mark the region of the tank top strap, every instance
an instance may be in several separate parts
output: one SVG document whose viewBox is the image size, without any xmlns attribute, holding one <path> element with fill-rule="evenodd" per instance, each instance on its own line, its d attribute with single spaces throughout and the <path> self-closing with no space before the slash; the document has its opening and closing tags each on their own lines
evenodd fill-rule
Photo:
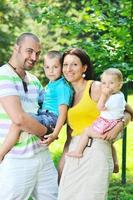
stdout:
<svg viewBox="0 0 133 200">
<path fill-rule="evenodd" d="M 86 95 L 89 96 L 87 95 L 91 96 L 89 94 L 91 87 L 91 86 L 93 82 L 93 80 L 89 80 L 88 82 L 87 80 L 87 84 L 84 92 L 85 97 Z"/>
</svg>

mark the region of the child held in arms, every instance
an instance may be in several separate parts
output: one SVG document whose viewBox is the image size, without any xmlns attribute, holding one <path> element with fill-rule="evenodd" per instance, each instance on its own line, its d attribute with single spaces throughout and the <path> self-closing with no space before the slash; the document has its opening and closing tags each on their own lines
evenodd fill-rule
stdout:
<svg viewBox="0 0 133 200">
<path fill-rule="evenodd" d="M 39 143 L 48 145 L 58 138 L 59 133 L 61 129 L 65 122 L 67 114 L 68 107 L 71 105 L 73 96 L 73 91 L 71 87 L 62 75 L 62 63 L 61 65 L 62 58 L 62 54 L 58 51 L 56 51 L 52 50 L 54 51 L 49 51 L 44 57 L 44 69 L 45 75 L 49 81 L 49 82 L 40 93 L 38 101 L 40 108 L 39 106 L 38 113 L 36 114 L 30 113 L 31 116 L 47 127 L 47 134 L 42 138 L 42 142 Z M 21 141 L 21 137 L 24 137 L 28 135 L 21 131 L 16 125 L 12 124 L 10 128 L 10 130 L 5 140 L 0 148 L 0 161 L 2 161 L 4 157 L 8 152 L 13 150 L 13 146 L 15 145 L 19 145 L 20 141 Z"/>
<path fill-rule="evenodd" d="M 100 111 L 100 115 L 96 121 L 90 127 L 86 128 L 84 132 L 80 138 L 79 142 L 75 151 L 69 152 L 67 154 L 68 156 L 75 157 L 79 158 L 83 156 L 83 152 L 88 143 L 91 133 L 95 134 L 97 138 L 101 138 L 104 137 L 104 133 L 108 132 L 111 129 L 121 120 L 123 120 L 124 115 L 124 111 L 125 109 L 133 115 L 133 111 L 131 107 L 126 103 L 123 93 L 120 90 L 123 84 L 123 78 L 122 74 L 120 70 L 115 68 L 109 68 L 103 72 L 101 76 L 102 93 L 97 104 L 98 108 Z M 112 143 L 112 154 L 114 162 L 114 173 L 116 173 L 119 171 L 119 167 L 115 148 L 114 147 Z"/>
</svg>

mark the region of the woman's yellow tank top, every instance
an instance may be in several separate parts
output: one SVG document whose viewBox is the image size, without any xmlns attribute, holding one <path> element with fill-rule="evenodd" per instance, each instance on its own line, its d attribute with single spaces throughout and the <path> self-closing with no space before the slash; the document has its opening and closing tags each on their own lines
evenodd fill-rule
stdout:
<svg viewBox="0 0 133 200">
<path fill-rule="evenodd" d="M 99 115 L 100 114 L 97 108 L 97 103 L 92 100 L 89 94 L 90 86 L 91 88 L 92 81 L 87 81 L 87 84 L 82 97 L 79 103 L 74 106 L 68 110 L 68 118 L 67 120 L 69 125 L 73 131 L 72 132 L 72 136 L 76 136 L 82 134 L 82 133 L 84 129 L 85 128 L 91 125 L 96 119 Z"/>
</svg>

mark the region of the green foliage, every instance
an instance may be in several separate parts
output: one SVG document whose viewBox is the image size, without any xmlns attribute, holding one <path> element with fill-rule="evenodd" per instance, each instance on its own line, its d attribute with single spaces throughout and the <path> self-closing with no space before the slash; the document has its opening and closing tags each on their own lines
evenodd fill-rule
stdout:
<svg viewBox="0 0 133 200">
<path fill-rule="evenodd" d="M 51 37 L 51 42 L 52 40 L 54 45 L 58 44 L 62 50 L 71 46 L 84 48 L 90 56 L 94 66 L 97 75 L 102 72 L 105 68 L 110 67 L 115 67 L 120 68 L 125 76 L 126 77 L 133 78 L 129 75 L 133 74 L 132 60 L 133 56 L 133 35 L 132 16 L 133 4 L 130 0 L 114 1 L 103 1 L 97 0 L 87 1 L 83 0 L 79 1 L 62 1 L 58 0 L 54 1 L 50 0 L 48 1 L 41 1 L 28 4 L 29 10 L 33 19 L 39 23 L 46 27 L 47 32 L 46 37 Z"/>
<path fill-rule="evenodd" d="M 11 52 L 11 47 L 13 44 L 16 37 L 16 33 L 17 33 L 19 29 L 21 29 L 23 21 L 23 15 L 22 11 L 18 9 L 14 9 L 14 5 L 8 0 L 1 0 L 0 3 L 0 65 L 7 61 Z"/>
<path fill-rule="evenodd" d="M 43 54 L 49 50 L 55 49 L 64 51 L 66 48 L 73 47 L 80 47 L 86 50 L 90 56 L 96 73 L 95 79 L 98 79 L 100 73 L 105 69 L 109 67 L 117 67 L 121 69 L 125 78 L 132 79 L 133 69 L 132 65 L 133 61 L 133 25 L 132 21 L 133 15 L 133 1 L 128 0 L 114 1 L 110 0 L 106 1 L 100 0 L 90 0 L 92 1 L 82 0 L 78 1 L 74 0 L 68 0 L 64 1 L 60 0 L 33 0 L 24 1 L 12 0 L 13 1 L 5 0 L 1 0 L 0 15 L 0 63 L 5 62 L 9 56 L 11 47 L 14 42 L 15 37 L 20 33 L 29 31 L 35 33 L 40 37 L 43 46 L 42 53 Z M 42 64 L 42 58 L 33 72 L 38 76 L 42 83 L 45 83 L 43 71 Z"/>
</svg>

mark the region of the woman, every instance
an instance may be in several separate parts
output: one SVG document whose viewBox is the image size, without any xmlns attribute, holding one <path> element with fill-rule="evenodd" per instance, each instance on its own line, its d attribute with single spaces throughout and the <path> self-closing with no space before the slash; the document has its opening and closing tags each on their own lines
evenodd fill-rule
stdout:
<svg viewBox="0 0 133 200">
<path fill-rule="evenodd" d="M 72 85 L 75 91 L 74 95 L 73 106 L 69 109 L 68 114 L 68 129 L 67 140 L 64 148 L 64 152 L 59 165 L 59 173 L 60 175 L 63 167 L 63 172 L 61 177 L 59 189 L 59 195 L 58 200 L 82 200 L 103 200 L 107 199 L 107 195 L 110 176 L 113 170 L 113 164 L 111 148 L 111 143 L 107 140 L 111 140 L 117 137 L 117 135 L 123 128 L 123 121 L 119 122 L 111 131 L 106 134 L 104 139 L 100 139 L 96 138 L 95 139 L 96 135 L 89 135 L 94 138 L 91 145 L 85 149 L 83 157 L 79 159 L 65 156 L 65 154 L 68 150 L 73 151 L 84 129 L 95 121 L 99 114 L 96 104 L 100 96 L 101 86 L 100 82 L 90 80 L 92 72 L 91 68 L 90 59 L 84 51 L 80 49 L 75 48 L 69 50 L 64 53 L 63 58 L 63 72 L 65 77 Z M 128 114 L 125 114 L 125 119 L 127 122 L 129 118 Z M 65 166 L 64 163 L 64 157 L 65 159 Z"/>
</svg>

